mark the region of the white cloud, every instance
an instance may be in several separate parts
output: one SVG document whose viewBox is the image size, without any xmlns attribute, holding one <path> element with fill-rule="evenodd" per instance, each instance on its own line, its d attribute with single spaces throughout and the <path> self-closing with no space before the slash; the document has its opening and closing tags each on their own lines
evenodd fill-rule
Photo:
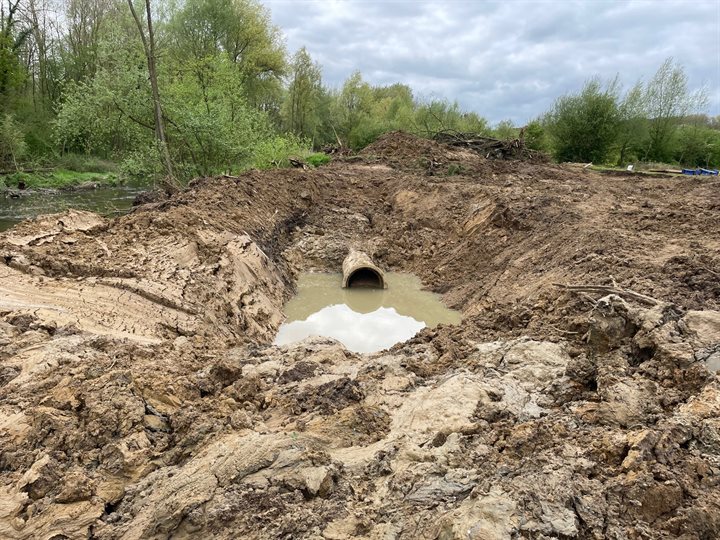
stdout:
<svg viewBox="0 0 720 540">
<path fill-rule="evenodd" d="M 438 95 L 458 100 L 464 108 L 476 111 L 493 122 L 508 118 L 520 125 L 548 108 L 555 97 L 580 88 L 585 80 L 596 75 L 609 80 L 618 74 L 627 87 L 640 78 L 649 79 L 668 55 L 684 65 L 693 89 L 706 84 L 711 94 L 710 114 L 720 115 L 720 2 L 703 0 L 651 1 L 520 1 L 486 2 L 467 0 L 425 1 L 319 0 L 269 0 L 263 3 L 271 10 L 273 21 L 284 31 L 290 52 L 304 46 L 322 66 L 326 84 L 337 88 L 357 68 L 371 84 L 407 83 L 420 95 Z"/>
</svg>

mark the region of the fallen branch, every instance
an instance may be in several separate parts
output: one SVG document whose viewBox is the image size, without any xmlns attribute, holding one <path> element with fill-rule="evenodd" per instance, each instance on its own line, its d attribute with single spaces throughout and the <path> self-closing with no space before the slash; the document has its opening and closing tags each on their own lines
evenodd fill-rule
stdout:
<svg viewBox="0 0 720 540">
<path fill-rule="evenodd" d="M 457 147 L 467 148 L 482 155 L 487 159 L 526 159 L 547 161 L 547 157 L 539 152 L 526 148 L 523 137 L 505 140 L 501 140 L 475 133 L 465 133 L 450 129 L 446 129 L 432 134 L 432 138 L 438 142 Z"/>
<path fill-rule="evenodd" d="M 308 169 L 308 165 L 304 162 L 301 160 L 293 158 L 288 158 L 288 160 L 292 167 L 297 168 Z"/>
<path fill-rule="evenodd" d="M 574 292 L 591 292 L 603 294 L 613 294 L 633 299 L 639 302 L 651 305 L 664 305 L 668 303 L 654 298 L 631 290 L 621 289 L 616 287 L 597 285 L 568 285 L 553 283 L 554 286 Z"/>
</svg>

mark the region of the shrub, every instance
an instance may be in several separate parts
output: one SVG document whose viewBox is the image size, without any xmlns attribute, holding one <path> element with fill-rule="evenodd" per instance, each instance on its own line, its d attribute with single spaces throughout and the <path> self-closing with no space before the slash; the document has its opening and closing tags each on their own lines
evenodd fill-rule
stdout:
<svg viewBox="0 0 720 540">
<path fill-rule="evenodd" d="M 137 150 L 131 153 L 127 154 L 120 164 L 120 174 L 122 179 L 132 180 L 146 182 L 150 180 L 154 180 L 162 175 L 163 170 L 161 160 L 155 147 L 149 146 L 141 150 Z"/>
<path fill-rule="evenodd" d="M 58 168 L 79 172 L 92 172 L 96 173 L 117 172 L 119 167 L 114 163 L 94 156 L 70 153 L 58 157 L 57 164 Z"/>
<path fill-rule="evenodd" d="M 322 153 L 315 153 L 306 157 L 305 161 L 312 166 L 317 167 L 328 163 L 332 160 L 329 155 Z"/>
<path fill-rule="evenodd" d="M 545 120 L 548 131 L 553 138 L 555 155 L 559 161 L 573 161 L 603 163 L 608 156 L 617 135 L 620 117 L 618 106 L 617 87 L 614 82 L 604 89 L 598 80 L 591 80 L 585 84 L 580 93 L 564 96 L 556 100 Z"/>
<path fill-rule="evenodd" d="M 289 158 L 304 155 L 308 153 L 309 143 L 305 140 L 292 134 L 288 134 L 283 136 L 274 136 L 262 141 L 258 142 L 254 149 L 252 165 L 259 169 L 279 168 L 289 166 Z"/>
</svg>

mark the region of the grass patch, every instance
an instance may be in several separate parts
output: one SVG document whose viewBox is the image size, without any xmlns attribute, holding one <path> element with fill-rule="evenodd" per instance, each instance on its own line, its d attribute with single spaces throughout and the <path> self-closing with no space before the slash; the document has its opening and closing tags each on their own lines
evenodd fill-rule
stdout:
<svg viewBox="0 0 720 540">
<path fill-rule="evenodd" d="M 324 165 L 330 162 L 332 158 L 328 155 L 323 153 L 313 153 L 305 158 L 305 161 L 309 164 L 315 167 L 320 167 L 318 166 Z"/>
<path fill-rule="evenodd" d="M 119 173 L 119 166 L 114 162 L 93 156 L 78 154 L 73 154 L 69 153 L 61 156 L 55 161 L 55 165 L 59 170 L 72 171 L 86 173 Z"/>
</svg>

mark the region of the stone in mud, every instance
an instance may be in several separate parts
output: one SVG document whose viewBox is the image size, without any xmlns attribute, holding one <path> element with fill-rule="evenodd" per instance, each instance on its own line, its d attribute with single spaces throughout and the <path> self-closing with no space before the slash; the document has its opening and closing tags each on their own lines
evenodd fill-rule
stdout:
<svg viewBox="0 0 720 540">
<path fill-rule="evenodd" d="M 63 485 L 59 493 L 55 498 L 56 502 L 63 504 L 71 503 L 90 499 L 93 494 L 94 488 L 93 483 L 82 470 L 77 470 L 69 473 L 63 478 Z"/>
<path fill-rule="evenodd" d="M 306 491 L 310 496 L 316 496 L 325 497 L 330 494 L 334 486 L 334 480 L 331 472 L 327 467 L 322 466 L 318 467 L 310 467 L 303 469 L 300 473 L 305 485 Z"/>
<path fill-rule="evenodd" d="M 166 419 L 162 417 L 156 415 L 150 414 L 146 414 L 143 418 L 143 423 L 145 427 L 151 431 L 158 432 L 169 432 L 170 428 Z"/>
<path fill-rule="evenodd" d="M 708 346 L 720 344 L 720 311 L 688 311 L 684 317 L 683 320 L 691 334 L 695 336 L 703 345 Z"/>
<path fill-rule="evenodd" d="M 449 480 L 445 478 L 432 477 L 416 484 L 413 489 L 404 499 L 408 502 L 422 506 L 434 507 L 445 501 L 455 502 L 464 499 L 471 491 L 476 483 L 468 479 L 464 482 L 460 481 Z"/>
<path fill-rule="evenodd" d="M 632 321 L 632 317 L 629 306 L 623 299 L 616 295 L 609 295 L 597 301 L 589 321 L 588 342 L 598 353 L 604 353 L 621 345 L 626 340 L 634 335 L 637 329 L 636 325 Z"/>
<path fill-rule="evenodd" d="M 57 464 L 48 454 L 44 454 L 32 465 L 19 481 L 17 485 L 17 489 L 25 492 L 34 500 L 40 499 L 46 496 L 49 492 L 57 487 L 60 475 Z"/>
<path fill-rule="evenodd" d="M 475 497 L 469 497 L 455 510 L 449 513 L 441 519 L 434 536 L 439 540 L 509 540 L 518 531 L 519 520 L 516 514 L 516 503 L 504 492 L 498 488 L 493 488 L 489 493 Z"/>
</svg>

